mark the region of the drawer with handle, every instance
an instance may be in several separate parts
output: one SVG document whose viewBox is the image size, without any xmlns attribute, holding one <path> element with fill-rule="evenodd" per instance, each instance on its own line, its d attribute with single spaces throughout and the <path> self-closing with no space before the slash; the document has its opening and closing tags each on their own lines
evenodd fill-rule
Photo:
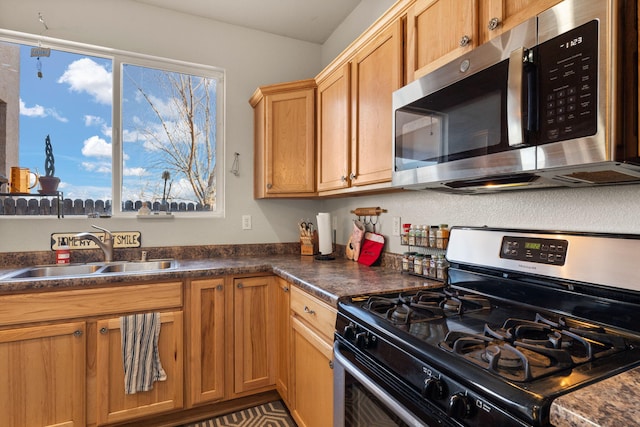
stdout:
<svg viewBox="0 0 640 427">
<path fill-rule="evenodd" d="M 293 316 L 294 316 L 324 336 L 332 341 L 335 329 L 336 315 L 336 310 L 327 304 L 296 287 L 291 286 L 291 294 L 290 305 Z"/>
</svg>

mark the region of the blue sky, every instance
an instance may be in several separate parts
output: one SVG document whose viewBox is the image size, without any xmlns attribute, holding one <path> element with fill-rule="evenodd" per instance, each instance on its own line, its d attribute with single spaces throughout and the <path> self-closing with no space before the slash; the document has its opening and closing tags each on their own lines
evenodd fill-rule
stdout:
<svg viewBox="0 0 640 427">
<path fill-rule="evenodd" d="M 37 77 L 37 59 L 30 56 L 31 47 L 21 46 L 20 113 L 20 165 L 44 173 L 44 143 L 46 136 L 50 135 L 55 161 L 55 175 L 61 178 L 60 190 L 65 192 L 65 197 L 111 199 L 111 114 L 112 92 L 111 61 L 96 57 L 90 59 L 83 56 L 52 50 L 50 57 L 40 58 L 42 78 Z"/>
<path fill-rule="evenodd" d="M 64 192 L 65 198 L 78 199 L 111 199 L 112 172 L 111 168 L 112 152 L 112 60 L 51 50 L 51 56 L 38 59 L 31 56 L 31 46 L 21 46 L 20 70 L 20 153 L 19 165 L 44 174 L 45 148 L 45 136 L 50 135 L 55 161 L 55 175 L 61 179 L 60 190 Z M 175 112 L 175 97 L 159 90 L 158 75 L 173 74 L 147 68 L 127 65 L 123 74 L 123 146 L 123 200 L 154 200 L 162 195 L 164 181 L 161 177 L 165 165 L 158 165 L 158 143 L 163 144 L 163 128 L 144 99 L 132 84 L 131 76 L 137 79 L 164 117 L 166 128 L 175 133 L 184 132 L 184 128 Z M 194 200 L 192 190 L 185 178 L 172 173 L 171 195 L 176 200 L 181 196 L 188 200 Z M 151 130 L 157 137 L 154 145 L 144 130 Z M 38 61 L 43 76 L 38 78 Z"/>
</svg>

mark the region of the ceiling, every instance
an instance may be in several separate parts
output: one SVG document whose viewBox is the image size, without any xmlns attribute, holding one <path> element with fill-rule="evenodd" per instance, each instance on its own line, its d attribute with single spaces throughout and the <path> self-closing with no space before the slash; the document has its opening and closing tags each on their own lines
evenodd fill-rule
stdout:
<svg viewBox="0 0 640 427">
<path fill-rule="evenodd" d="M 253 29 L 314 43 L 323 44 L 332 33 L 355 8 L 361 0 L 177 0 L 133 0 L 143 3 L 183 13 L 202 17 Z"/>
</svg>

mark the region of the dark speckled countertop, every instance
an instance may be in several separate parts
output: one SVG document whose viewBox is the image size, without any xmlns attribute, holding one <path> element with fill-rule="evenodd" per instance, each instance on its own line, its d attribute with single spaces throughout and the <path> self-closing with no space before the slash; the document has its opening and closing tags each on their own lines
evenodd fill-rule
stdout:
<svg viewBox="0 0 640 427">
<path fill-rule="evenodd" d="M 387 292 L 434 285 L 438 283 L 410 275 L 403 275 L 399 271 L 380 267 L 369 267 L 339 257 L 330 261 L 319 261 L 311 257 L 296 255 L 274 255 L 261 257 L 227 257 L 208 259 L 180 260 L 176 269 L 154 272 L 115 274 L 98 274 L 70 277 L 62 280 L 47 278 L 13 279 L 3 280 L 1 277 L 14 269 L 0 269 L 0 294 L 20 292 L 58 290 L 68 288 L 81 288 L 110 285 L 123 285 L 136 282 L 208 277 L 257 273 L 272 272 L 288 281 L 334 306 L 340 298 L 352 295 Z"/>
<path fill-rule="evenodd" d="M 125 286 L 129 284 L 152 281 L 181 280 L 187 278 L 198 278 L 259 273 L 273 273 L 334 306 L 342 298 L 354 295 L 380 293 L 440 285 L 440 283 L 400 273 L 395 267 L 368 267 L 341 257 L 331 261 L 319 261 L 311 257 L 288 254 L 260 256 L 237 256 L 229 255 L 204 259 L 194 259 L 178 260 L 178 268 L 152 273 L 104 274 L 83 276 L 64 279 L 26 279 L 9 281 L 1 279 L 3 275 L 14 269 L 0 268 L 0 295 L 21 292 L 48 291 L 64 289 L 109 286 Z M 556 399 L 552 404 L 550 419 L 553 426 L 635 426 L 640 416 L 640 390 L 640 367 Z"/>
</svg>

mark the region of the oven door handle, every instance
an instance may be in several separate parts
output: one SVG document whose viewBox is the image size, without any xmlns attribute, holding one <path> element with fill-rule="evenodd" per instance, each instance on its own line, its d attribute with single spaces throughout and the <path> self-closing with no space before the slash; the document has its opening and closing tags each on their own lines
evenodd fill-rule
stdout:
<svg viewBox="0 0 640 427">
<path fill-rule="evenodd" d="M 385 405 L 389 409 L 396 415 L 406 423 L 411 426 L 420 427 L 424 427 L 424 422 L 419 419 L 391 396 L 381 387 L 365 375 L 344 356 L 340 351 L 337 340 L 334 345 L 334 363 L 338 363 L 339 365 Z"/>
</svg>

